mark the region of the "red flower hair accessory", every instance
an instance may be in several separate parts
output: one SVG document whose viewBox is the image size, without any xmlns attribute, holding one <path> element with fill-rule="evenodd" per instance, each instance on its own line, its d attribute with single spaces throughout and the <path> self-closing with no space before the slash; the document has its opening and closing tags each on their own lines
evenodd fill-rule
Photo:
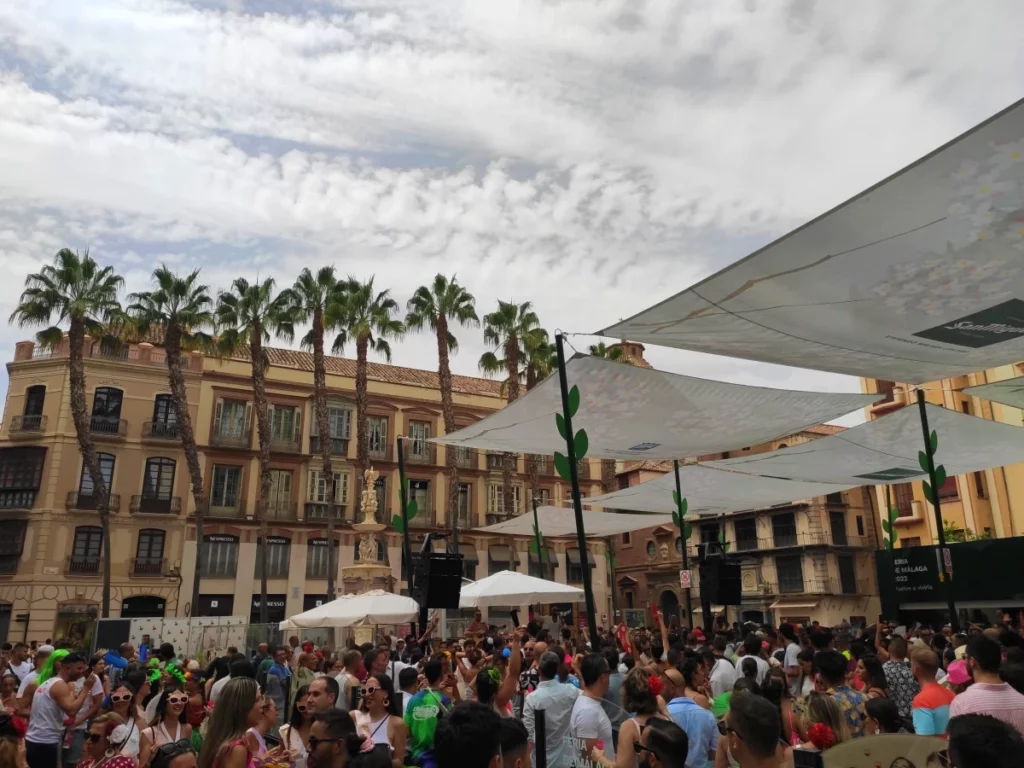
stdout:
<svg viewBox="0 0 1024 768">
<path fill-rule="evenodd" d="M 835 734 L 830 726 L 824 723 L 817 723 L 808 728 L 808 737 L 811 743 L 819 750 L 824 751 L 833 746 L 836 742 Z"/>
<path fill-rule="evenodd" d="M 659 677 L 654 675 L 649 675 L 647 679 L 651 693 L 656 696 L 660 695 L 664 689 L 663 683 Z"/>
</svg>

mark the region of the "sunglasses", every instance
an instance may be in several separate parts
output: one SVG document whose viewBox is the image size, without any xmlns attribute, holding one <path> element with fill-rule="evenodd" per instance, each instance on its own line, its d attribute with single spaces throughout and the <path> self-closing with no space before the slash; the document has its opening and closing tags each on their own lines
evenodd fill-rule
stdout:
<svg viewBox="0 0 1024 768">
<path fill-rule="evenodd" d="M 110 697 L 112 703 L 127 702 L 132 699 L 132 694 L 121 694 L 119 695 L 115 694 Z"/>
<path fill-rule="evenodd" d="M 371 696 L 375 693 L 381 688 L 377 687 L 371 686 L 369 687 L 364 687 L 361 691 L 363 696 L 367 697 Z"/>
<path fill-rule="evenodd" d="M 338 742 L 344 740 L 339 738 L 327 738 L 323 739 L 313 736 L 309 736 L 309 745 L 308 752 L 312 753 L 316 751 L 320 744 Z"/>
<path fill-rule="evenodd" d="M 167 703 L 171 705 L 184 704 L 188 702 L 188 698 L 184 696 L 167 696 Z"/>
<path fill-rule="evenodd" d="M 643 751 L 647 751 L 653 754 L 657 754 L 653 750 L 643 745 L 638 742 L 634 742 L 633 746 L 635 754 L 640 755 Z"/>
</svg>

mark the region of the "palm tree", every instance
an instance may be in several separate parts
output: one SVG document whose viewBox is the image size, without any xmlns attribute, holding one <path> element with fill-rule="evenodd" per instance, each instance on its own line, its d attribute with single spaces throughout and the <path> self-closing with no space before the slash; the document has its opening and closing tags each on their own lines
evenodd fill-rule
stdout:
<svg viewBox="0 0 1024 768">
<path fill-rule="evenodd" d="M 619 362 L 629 365 L 633 364 L 631 360 L 624 356 L 622 346 L 617 344 L 608 346 L 603 342 L 589 346 L 588 353 L 592 356 Z M 616 463 L 613 459 L 601 459 L 601 475 L 602 491 L 607 494 L 617 490 Z"/>
<path fill-rule="evenodd" d="M 320 440 L 321 469 L 324 480 L 327 503 L 327 536 L 329 551 L 327 586 L 328 600 L 335 598 L 337 569 L 335 540 L 335 526 L 337 510 L 335 503 L 336 488 L 332 486 L 333 472 L 331 458 L 332 454 L 326 392 L 326 376 L 324 352 L 325 332 L 330 329 L 328 325 L 328 315 L 336 316 L 335 308 L 343 299 L 343 291 L 332 266 L 324 266 L 315 275 L 307 268 L 302 270 L 291 291 L 295 300 L 294 314 L 297 322 L 312 322 L 312 327 L 301 343 L 304 348 L 312 349 L 314 370 L 313 381 L 314 415 Z"/>
<path fill-rule="evenodd" d="M 387 361 L 391 362 L 391 349 L 387 339 L 399 339 L 405 332 L 404 324 L 392 316 L 399 308 L 397 303 L 391 296 L 389 290 L 374 292 L 374 276 L 364 283 L 350 276 L 343 284 L 345 295 L 344 300 L 333 307 L 327 316 L 329 324 L 340 329 L 333 346 L 333 351 L 340 354 L 349 340 L 354 341 L 357 355 L 356 384 L 357 431 L 357 460 L 362 473 L 369 467 L 369 446 L 367 400 L 367 385 L 368 353 L 370 349 L 384 356 Z M 386 510 L 379 510 L 382 516 Z"/>
<path fill-rule="evenodd" d="M 548 377 L 557 367 L 557 351 L 546 330 L 538 329 L 535 333 L 529 334 L 526 338 L 525 363 L 522 378 L 525 382 L 526 392 L 530 391 L 541 381 Z M 530 484 L 530 490 L 529 499 L 535 498 L 539 488 L 540 457 L 535 455 L 528 455 L 527 460 Z"/>
<path fill-rule="evenodd" d="M 505 373 L 508 377 L 505 389 L 507 402 L 514 402 L 520 395 L 521 357 L 544 331 L 540 328 L 539 321 L 530 302 L 517 303 L 499 301 L 497 310 L 486 315 L 483 320 L 485 342 L 494 347 L 494 351 L 490 351 L 481 356 L 479 366 L 482 371 L 489 374 Z M 513 477 L 516 465 L 516 453 L 504 453 L 502 463 L 503 501 L 503 514 L 510 515 L 514 507 Z"/>
<path fill-rule="evenodd" d="M 201 329 L 213 326 L 212 300 L 208 286 L 199 283 L 199 269 L 183 278 L 162 265 L 151 275 L 155 290 L 130 295 L 127 311 L 140 337 L 145 337 L 151 328 L 162 330 L 171 394 L 174 405 L 179 438 L 183 449 L 190 478 L 195 509 L 196 541 L 196 565 L 191 597 L 192 615 L 197 615 L 204 547 L 204 518 L 208 504 L 203 491 L 202 474 L 185 386 L 183 353 L 212 347 L 212 337 Z"/>
<path fill-rule="evenodd" d="M 420 286 L 407 303 L 408 312 L 405 323 L 408 329 L 422 330 L 425 325 L 435 332 L 438 349 L 438 371 L 445 431 L 448 435 L 456 430 L 454 416 L 452 389 L 452 377 L 449 362 L 449 353 L 457 352 L 458 346 L 457 338 L 449 331 L 449 320 L 453 320 L 464 326 L 479 326 L 479 319 L 476 313 L 474 297 L 458 283 L 455 275 L 450 278 L 437 273 L 431 286 Z M 453 532 L 457 526 L 458 493 L 458 470 L 455 447 L 449 446 L 446 450 L 446 461 L 449 471 L 448 517 Z"/>
<path fill-rule="evenodd" d="M 70 406 L 80 453 L 93 484 L 102 531 L 103 562 L 101 616 L 107 619 L 110 611 L 110 578 L 111 564 L 109 507 L 110 489 L 104 479 L 92 439 L 85 391 L 84 346 L 88 337 L 104 345 L 115 345 L 118 341 L 108 336 L 108 324 L 121 318 L 121 308 L 117 297 L 124 280 L 111 267 L 100 267 L 87 251 L 83 256 L 66 248 L 57 252 L 53 263 L 26 277 L 24 290 L 9 320 L 21 327 L 43 326 L 36 336 L 39 346 L 52 350 L 60 347 L 64 335 L 60 325 L 66 322 L 68 326 Z M 57 325 L 49 325 L 55 318 Z"/>
<path fill-rule="evenodd" d="M 216 324 L 219 332 L 218 351 L 225 356 L 247 349 L 251 362 L 251 375 L 259 441 L 260 495 L 257 506 L 262 542 L 260 623 L 267 623 L 268 525 L 267 508 L 272 482 L 269 464 L 270 460 L 271 426 L 269 420 L 265 384 L 266 363 L 264 344 L 275 337 L 290 341 L 294 336 L 294 311 L 295 299 L 289 289 L 274 296 L 275 282 L 272 277 L 251 285 L 245 278 L 236 278 L 231 289 L 218 295 L 216 311 Z"/>
</svg>

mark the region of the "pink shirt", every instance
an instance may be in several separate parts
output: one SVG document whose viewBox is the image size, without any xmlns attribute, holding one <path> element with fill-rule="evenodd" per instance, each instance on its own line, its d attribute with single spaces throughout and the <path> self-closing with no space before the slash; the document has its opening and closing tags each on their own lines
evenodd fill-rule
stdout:
<svg viewBox="0 0 1024 768">
<path fill-rule="evenodd" d="M 975 683 L 966 690 L 955 697 L 950 707 L 950 717 L 968 714 L 987 714 L 1008 723 L 1024 736 L 1024 694 L 1019 693 L 1006 683 L 997 684 Z"/>
</svg>

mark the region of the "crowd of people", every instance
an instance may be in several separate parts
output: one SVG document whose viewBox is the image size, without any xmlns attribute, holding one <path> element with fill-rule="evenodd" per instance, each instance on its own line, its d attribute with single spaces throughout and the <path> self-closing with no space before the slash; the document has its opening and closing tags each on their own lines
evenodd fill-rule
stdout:
<svg viewBox="0 0 1024 768">
<path fill-rule="evenodd" d="M 537 621 L 505 632 L 477 617 L 461 639 L 436 638 L 437 619 L 421 632 L 333 650 L 293 638 L 275 648 L 262 644 L 250 655 L 231 648 L 207 663 L 178 657 L 171 645 L 122 647 L 87 658 L 75 650 L 20 644 L 3 646 L 0 727 L 0 768 L 404 768 L 769 768 L 870 735 L 899 733 L 948 738 L 948 764 L 956 768 L 1024 766 L 1024 639 L 1010 624 L 955 634 L 948 628 L 892 628 L 881 621 L 870 627 L 717 625 L 713 631 L 682 631 L 662 625 L 629 631 L 624 625 L 593 637 Z"/>
</svg>

